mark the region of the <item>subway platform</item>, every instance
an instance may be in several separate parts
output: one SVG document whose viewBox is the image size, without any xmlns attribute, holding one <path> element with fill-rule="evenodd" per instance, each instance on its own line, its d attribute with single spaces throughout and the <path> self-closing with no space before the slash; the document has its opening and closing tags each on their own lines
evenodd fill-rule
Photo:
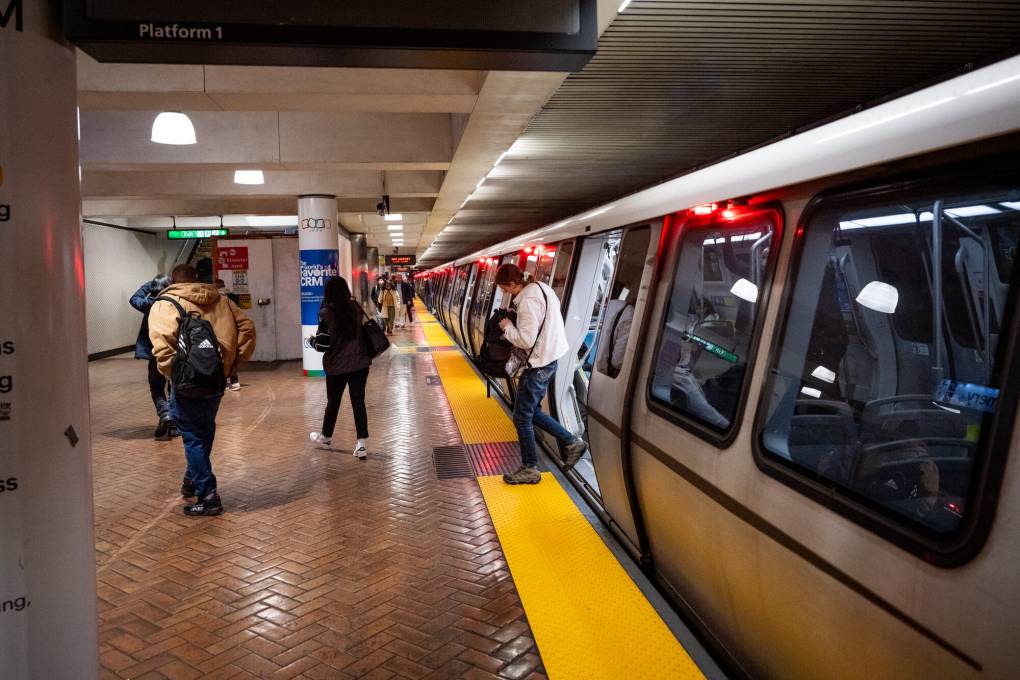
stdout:
<svg viewBox="0 0 1020 680">
<path fill-rule="evenodd" d="M 497 476 L 520 463 L 512 425 L 500 401 L 485 398 L 485 386 L 439 324 L 419 308 L 418 323 L 394 337 L 394 346 L 372 364 L 368 393 L 370 444 L 367 461 L 350 455 L 355 438 L 349 403 L 345 397 L 331 450 L 312 443 L 307 432 L 319 430 L 325 401 L 325 381 L 302 377 L 298 361 L 249 366 L 241 372 L 242 390 L 223 395 L 213 459 L 226 514 L 210 518 L 183 517 L 178 492 L 183 463 L 181 441 L 153 441 L 154 418 L 145 380 L 145 364 L 126 355 L 94 362 L 90 369 L 101 666 L 104 678 L 529 678 L 696 678 L 703 673 L 635 584 L 586 517 L 549 472 L 537 487 L 506 487 Z"/>
</svg>

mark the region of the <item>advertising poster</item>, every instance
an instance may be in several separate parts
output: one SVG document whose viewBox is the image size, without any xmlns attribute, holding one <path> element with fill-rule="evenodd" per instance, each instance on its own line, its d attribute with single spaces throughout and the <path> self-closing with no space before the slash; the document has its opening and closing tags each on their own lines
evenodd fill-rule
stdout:
<svg viewBox="0 0 1020 680">
<path fill-rule="evenodd" d="M 318 324 L 318 316 L 323 298 L 325 283 L 330 277 L 339 275 L 339 253 L 337 249 L 300 250 L 300 296 L 302 335 L 305 340 L 303 344 L 304 374 L 308 376 L 323 375 L 322 366 L 322 354 L 311 348 L 306 339 L 315 334 Z"/>
</svg>

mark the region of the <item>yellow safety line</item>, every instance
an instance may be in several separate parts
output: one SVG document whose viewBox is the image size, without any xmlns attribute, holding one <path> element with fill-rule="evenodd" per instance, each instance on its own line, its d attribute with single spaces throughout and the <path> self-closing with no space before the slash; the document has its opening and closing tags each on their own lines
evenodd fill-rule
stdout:
<svg viewBox="0 0 1020 680">
<path fill-rule="evenodd" d="M 460 351 L 434 352 L 432 356 L 464 443 L 473 444 L 517 441 L 516 431 L 512 422 L 501 406 L 497 398 L 486 398 L 485 385 Z"/>
<path fill-rule="evenodd" d="M 415 302 L 415 313 L 428 345 L 434 347 L 447 347 L 455 344 L 442 326 L 437 321 L 434 316 L 427 312 L 424 307 L 417 299 Z"/>
<path fill-rule="evenodd" d="M 478 478 L 485 499 L 549 678 L 553 680 L 692 679 L 704 676 L 550 472 L 543 474 L 539 485 L 507 486 L 498 476 Z"/>
</svg>

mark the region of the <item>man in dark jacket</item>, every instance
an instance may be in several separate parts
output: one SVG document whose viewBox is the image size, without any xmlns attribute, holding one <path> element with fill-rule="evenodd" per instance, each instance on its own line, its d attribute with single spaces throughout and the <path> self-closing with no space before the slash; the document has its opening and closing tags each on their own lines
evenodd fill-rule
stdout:
<svg viewBox="0 0 1020 680">
<path fill-rule="evenodd" d="M 155 299 L 161 291 L 170 285 L 169 276 L 159 275 L 141 286 L 130 298 L 130 305 L 144 315 L 137 335 L 134 358 L 148 360 L 148 378 L 150 393 L 159 421 L 153 437 L 158 441 L 168 441 L 179 434 L 171 418 L 169 408 L 169 380 L 159 372 L 156 361 L 153 357 L 148 325 L 149 313 Z"/>
<path fill-rule="evenodd" d="M 403 276 L 400 281 L 400 294 L 402 303 L 406 305 L 407 309 L 407 318 L 408 322 L 413 323 L 414 297 L 414 289 L 412 285 L 408 280 L 406 276 Z"/>
</svg>

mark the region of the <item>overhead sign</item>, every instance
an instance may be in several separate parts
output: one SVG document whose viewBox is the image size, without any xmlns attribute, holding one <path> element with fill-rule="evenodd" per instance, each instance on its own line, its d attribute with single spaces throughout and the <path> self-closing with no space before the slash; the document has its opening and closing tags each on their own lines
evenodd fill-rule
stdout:
<svg viewBox="0 0 1020 680">
<path fill-rule="evenodd" d="M 240 2 L 225 0 L 63 0 L 66 37 L 99 61 L 113 62 L 329 66 L 542 71 L 579 71 L 594 54 L 597 42 L 596 0 L 502 0 L 493 3 L 470 0 L 290 0 L 286 3 Z"/>
<path fill-rule="evenodd" d="M 192 229 L 188 230 L 169 230 L 166 237 L 171 240 L 184 239 L 196 239 L 218 237 L 229 235 L 229 230 L 225 229 Z"/>
<path fill-rule="evenodd" d="M 385 265 L 389 266 L 396 265 L 406 265 L 408 266 L 416 264 L 416 256 L 412 254 L 413 255 L 385 255 Z"/>
</svg>

